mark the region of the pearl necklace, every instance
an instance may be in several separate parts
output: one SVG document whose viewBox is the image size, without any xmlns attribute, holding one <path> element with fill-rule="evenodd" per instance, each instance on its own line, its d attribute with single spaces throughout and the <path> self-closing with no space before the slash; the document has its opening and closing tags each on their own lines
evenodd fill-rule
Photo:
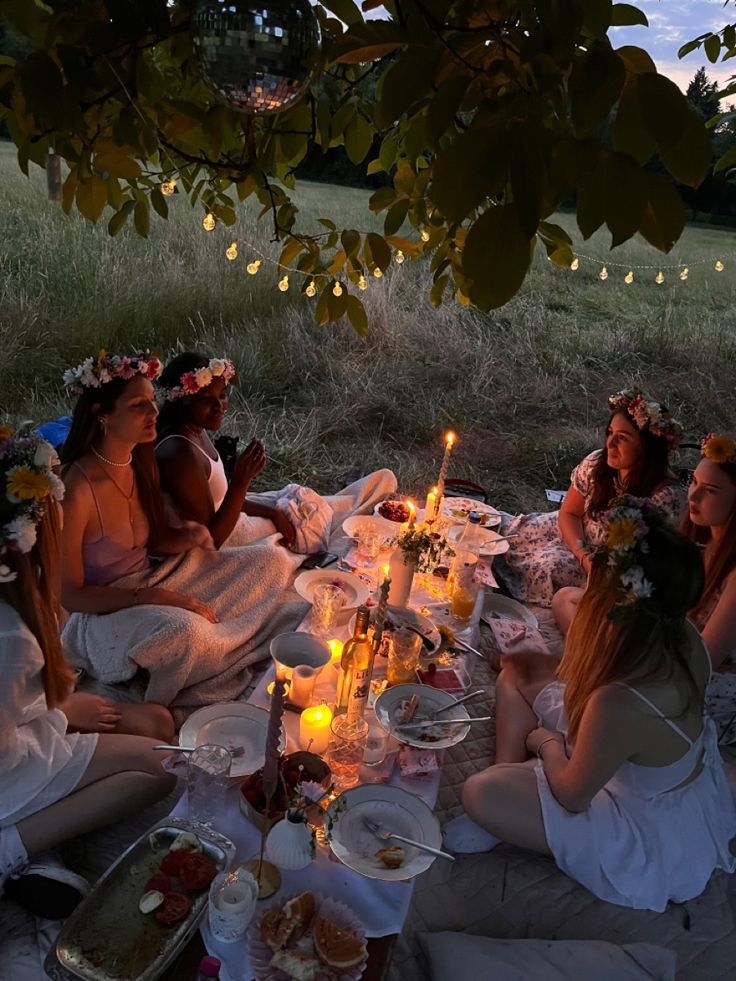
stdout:
<svg viewBox="0 0 736 981">
<path fill-rule="evenodd" d="M 94 446 L 90 447 L 96 457 L 101 461 L 113 467 L 124 468 L 128 466 L 132 463 L 132 452 L 129 456 L 128 460 L 122 463 L 111 460 L 99 453 Z"/>
</svg>

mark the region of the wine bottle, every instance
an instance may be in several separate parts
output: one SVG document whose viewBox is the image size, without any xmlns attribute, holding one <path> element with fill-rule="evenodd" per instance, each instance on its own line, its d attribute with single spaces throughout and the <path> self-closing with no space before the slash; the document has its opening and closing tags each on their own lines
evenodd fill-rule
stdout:
<svg viewBox="0 0 736 981">
<path fill-rule="evenodd" d="M 345 644 L 342 654 L 336 692 L 335 715 L 347 713 L 349 717 L 362 716 L 367 701 L 372 665 L 372 650 L 368 638 L 368 629 L 370 613 L 368 606 L 360 606 L 357 611 L 354 633 L 350 640 Z"/>
</svg>

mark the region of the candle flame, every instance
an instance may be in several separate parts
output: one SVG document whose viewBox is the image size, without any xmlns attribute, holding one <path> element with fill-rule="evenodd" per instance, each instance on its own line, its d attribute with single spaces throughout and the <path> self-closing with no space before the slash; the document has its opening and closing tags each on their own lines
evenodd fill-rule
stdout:
<svg viewBox="0 0 736 981">
<path fill-rule="evenodd" d="M 435 485 L 432 489 L 432 494 L 434 494 L 436 496 L 438 492 L 438 487 L 436 486 Z"/>
<path fill-rule="evenodd" d="M 453 446 L 456 439 L 456 436 L 454 432 L 448 432 L 446 435 L 446 442 L 449 447 Z"/>
</svg>

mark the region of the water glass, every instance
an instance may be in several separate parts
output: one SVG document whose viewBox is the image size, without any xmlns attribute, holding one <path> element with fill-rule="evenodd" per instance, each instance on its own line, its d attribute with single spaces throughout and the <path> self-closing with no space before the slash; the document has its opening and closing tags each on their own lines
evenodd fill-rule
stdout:
<svg viewBox="0 0 736 981">
<path fill-rule="evenodd" d="M 361 525 L 357 530 L 358 555 L 362 563 L 368 568 L 375 566 L 379 556 L 381 543 L 381 538 L 375 529 L 369 525 Z"/>
<path fill-rule="evenodd" d="M 225 800 L 232 758 L 231 753 L 223 746 L 212 744 L 207 744 L 196 747 L 188 756 L 186 782 L 189 820 L 195 823 L 211 826 L 218 815 L 222 814 L 225 808 Z"/>
<path fill-rule="evenodd" d="M 330 633 L 339 613 L 346 601 L 345 593 L 341 587 L 332 583 L 321 583 L 314 588 L 312 595 L 312 625 L 315 631 L 323 636 Z"/>
<path fill-rule="evenodd" d="M 388 743 L 388 734 L 375 718 L 368 722 L 368 730 L 364 754 L 363 761 L 366 766 L 378 766 L 383 762 L 386 756 Z"/>
<path fill-rule="evenodd" d="M 415 682 L 417 669 L 422 645 L 422 638 L 414 632 L 404 628 L 400 628 L 392 633 L 388 654 L 387 673 L 388 686 Z"/>
<path fill-rule="evenodd" d="M 340 791 L 350 788 L 358 783 L 365 753 L 369 727 L 367 722 L 364 718 L 350 719 L 343 713 L 333 719 L 331 727 L 331 737 L 327 752 L 326 761 L 330 767 L 336 788 Z"/>
</svg>

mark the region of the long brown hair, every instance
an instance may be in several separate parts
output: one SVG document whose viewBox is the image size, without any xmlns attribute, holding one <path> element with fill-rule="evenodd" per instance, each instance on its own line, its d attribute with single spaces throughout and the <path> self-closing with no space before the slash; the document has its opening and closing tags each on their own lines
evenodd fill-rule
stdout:
<svg viewBox="0 0 736 981">
<path fill-rule="evenodd" d="M 594 517 L 598 516 L 610 506 L 610 501 L 619 495 L 616 485 L 618 472 L 607 464 L 607 440 L 613 418 L 617 415 L 622 415 L 637 431 L 642 443 L 642 455 L 640 463 L 632 471 L 625 492 L 636 497 L 650 497 L 657 487 L 669 480 L 675 484 L 675 478 L 669 476 L 669 451 L 670 445 L 665 437 L 653 434 L 648 428 L 639 429 L 629 413 L 621 411 L 612 413 L 608 422 L 602 450 L 592 471 L 593 489 L 587 512 Z"/>
<path fill-rule="evenodd" d="M 736 568 L 736 507 L 735 505 L 727 522 L 724 534 L 713 555 L 706 570 L 704 591 L 700 600 L 690 613 L 697 622 L 708 608 L 714 596 L 721 587 L 728 574 Z M 686 513 L 681 526 L 682 532 L 690 539 L 700 545 L 707 545 L 711 538 L 711 528 L 696 525 L 690 520 L 689 512 Z M 725 462 L 715 464 L 736 486 L 736 463 Z"/>
<path fill-rule="evenodd" d="M 14 608 L 38 642 L 44 657 L 43 680 L 47 703 L 50 708 L 57 706 L 72 692 L 75 679 L 74 672 L 63 656 L 60 635 L 59 565 L 60 561 L 60 524 L 57 504 L 49 499 L 42 519 L 37 526 L 37 540 L 30 552 L 22 554 L 8 550 L 2 560 L 18 575 L 15 580 L 0 584 L 0 599 Z"/>
<path fill-rule="evenodd" d="M 118 377 L 96 388 L 85 388 L 79 396 L 74 408 L 70 430 L 61 450 L 62 464 L 65 472 L 71 464 L 85 454 L 101 434 L 100 416 L 112 411 L 129 382 Z M 137 444 L 133 450 L 133 465 L 139 498 L 149 524 L 150 535 L 153 540 L 161 536 L 168 526 L 153 442 Z"/>
<path fill-rule="evenodd" d="M 567 636 L 564 654 L 557 674 L 565 683 L 564 703 L 568 719 L 570 740 L 574 741 L 588 699 L 597 688 L 614 682 L 674 677 L 675 673 L 685 680 L 686 710 L 693 698 L 701 694 L 689 664 L 686 616 L 701 596 L 704 579 L 702 556 L 694 544 L 664 521 L 649 517 L 648 552 L 639 556 L 646 580 L 652 584 L 656 608 L 654 616 L 651 607 L 632 607 L 626 619 L 612 619 L 611 615 L 621 598 L 619 572 L 607 565 L 594 564 L 586 591 L 581 600 Z"/>
</svg>

